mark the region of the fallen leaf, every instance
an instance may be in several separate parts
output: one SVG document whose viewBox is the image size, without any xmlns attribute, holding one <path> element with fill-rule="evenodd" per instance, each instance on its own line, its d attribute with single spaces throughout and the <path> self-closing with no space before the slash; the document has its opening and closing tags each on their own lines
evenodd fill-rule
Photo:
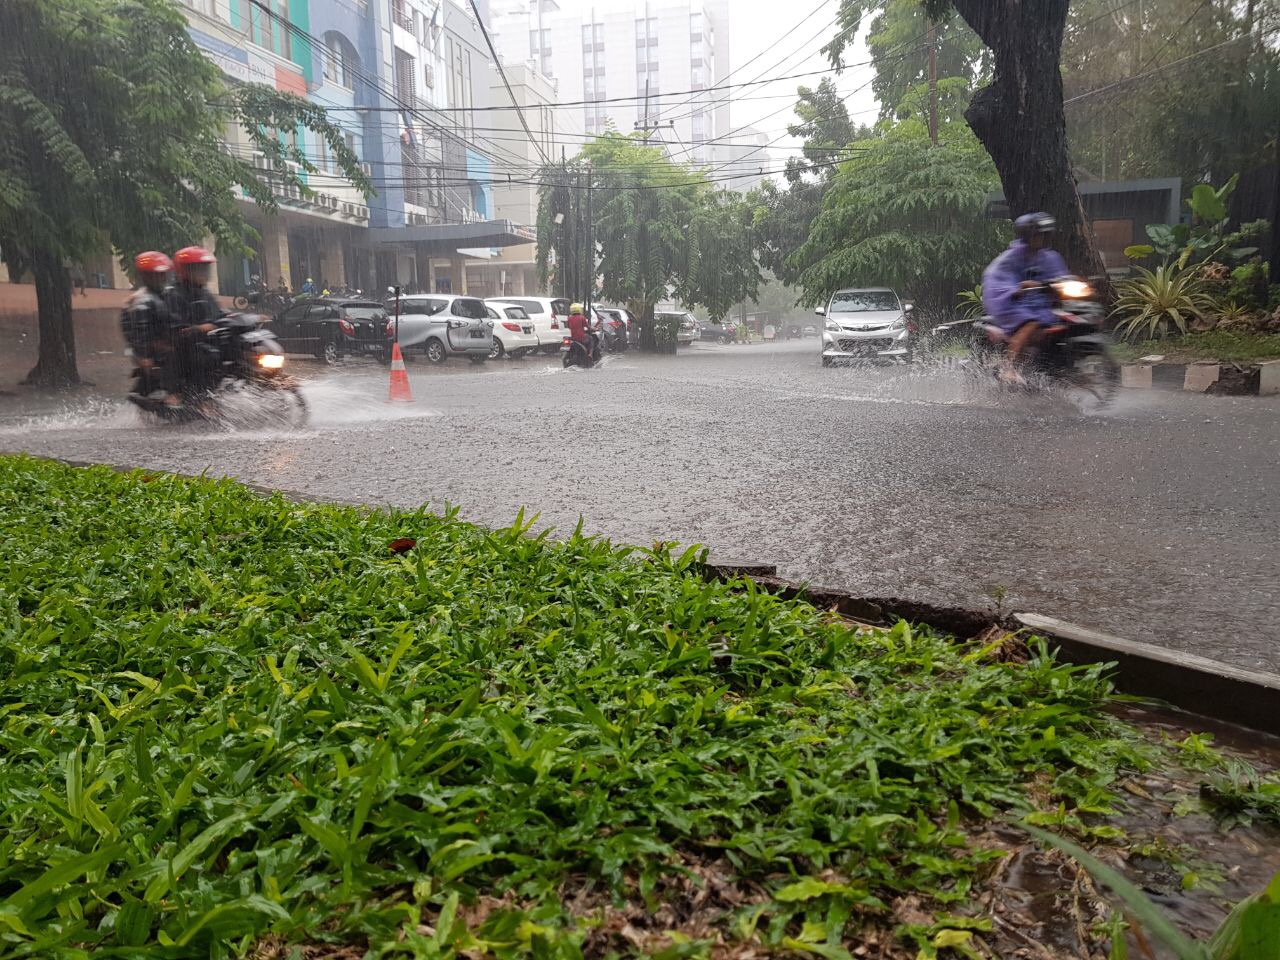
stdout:
<svg viewBox="0 0 1280 960">
<path fill-rule="evenodd" d="M 402 554 L 412 549 L 416 546 L 416 539 L 405 537 L 393 540 L 389 545 L 390 551 L 394 554 Z"/>
</svg>

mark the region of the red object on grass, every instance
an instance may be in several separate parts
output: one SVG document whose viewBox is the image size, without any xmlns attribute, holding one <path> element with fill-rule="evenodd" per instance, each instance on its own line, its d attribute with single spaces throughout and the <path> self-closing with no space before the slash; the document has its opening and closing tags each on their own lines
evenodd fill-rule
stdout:
<svg viewBox="0 0 1280 960">
<path fill-rule="evenodd" d="M 395 554 L 402 554 L 409 551 L 416 546 L 416 539 L 404 537 L 393 540 L 389 545 L 391 552 Z"/>
</svg>

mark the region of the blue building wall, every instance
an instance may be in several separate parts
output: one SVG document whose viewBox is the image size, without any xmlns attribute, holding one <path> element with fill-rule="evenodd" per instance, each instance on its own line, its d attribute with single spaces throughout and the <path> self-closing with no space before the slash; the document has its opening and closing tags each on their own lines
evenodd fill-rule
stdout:
<svg viewBox="0 0 1280 960">
<path fill-rule="evenodd" d="M 309 32 L 317 39 L 319 48 L 312 51 L 310 98 L 330 110 L 330 118 L 358 136 L 361 160 L 370 165 L 376 193 L 368 202 L 371 227 L 400 226 L 404 224 L 404 190 L 394 183 L 400 175 L 399 141 L 393 134 L 393 125 L 398 122 L 393 100 L 383 91 L 394 90 L 394 79 L 385 74 L 381 46 L 389 9 L 388 3 L 371 0 L 361 9 L 347 0 L 309 0 Z M 323 83 L 323 43 L 330 32 L 341 34 L 359 55 L 358 75 L 350 93 Z M 369 110 L 339 110 L 343 106 L 374 108 Z"/>
</svg>

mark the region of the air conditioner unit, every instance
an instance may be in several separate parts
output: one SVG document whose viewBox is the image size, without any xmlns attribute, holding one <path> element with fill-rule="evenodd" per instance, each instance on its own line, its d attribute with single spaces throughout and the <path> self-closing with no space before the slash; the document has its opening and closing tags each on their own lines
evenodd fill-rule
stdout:
<svg viewBox="0 0 1280 960">
<path fill-rule="evenodd" d="M 252 157 L 252 164 L 256 169 L 269 170 L 273 170 L 273 163 L 268 157 L 260 153 L 254 153 Z"/>
</svg>

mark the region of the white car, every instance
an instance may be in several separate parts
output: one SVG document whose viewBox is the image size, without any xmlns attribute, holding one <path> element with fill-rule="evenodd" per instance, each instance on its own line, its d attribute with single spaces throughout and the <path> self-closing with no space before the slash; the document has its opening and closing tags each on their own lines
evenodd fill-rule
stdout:
<svg viewBox="0 0 1280 960">
<path fill-rule="evenodd" d="M 816 308 L 815 313 L 825 317 L 822 339 L 822 364 L 829 367 L 838 360 L 889 360 L 908 361 L 912 360 L 914 325 L 909 317 L 914 307 L 910 304 L 903 304 L 896 292 L 888 288 L 850 288 L 836 291 L 831 297 L 827 306 Z"/>
<path fill-rule="evenodd" d="M 493 298 L 504 303 L 522 307 L 533 322 L 535 334 L 538 338 L 538 349 L 543 352 L 555 354 L 559 352 L 563 338 L 568 335 L 567 321 L 571 301 L 565 298 L 513 296 L 506 296 L 501 298 Z"/>
<path fill-rule="evenodd" d="M 524 308 L 518 304 L 496 299 L 489 299 L 485 301 L 494 322 L 493 335 L 493 344 L 489 355 L 489 359 L 500 359 L 505 355 L 514 359 L 536 352 L 539 346 L 539 339 L 532 320 Z"/>
<path fill-rule="evenodd" d="M 463 356 L 477 363 L 487 360 L 491 352 L 494 323 L 483 300 L 474 297 L 447 295 L 416 294 L 401 297 L 399 303 L 399 341 L 403 351 L 415 350 L 424 353 L 429 361 L 436 364 L 442 363 L 451 356 Z M 387 335 L 389 339 L 395 334 L 396 300 L 387 302 Z"/>
</svg>

